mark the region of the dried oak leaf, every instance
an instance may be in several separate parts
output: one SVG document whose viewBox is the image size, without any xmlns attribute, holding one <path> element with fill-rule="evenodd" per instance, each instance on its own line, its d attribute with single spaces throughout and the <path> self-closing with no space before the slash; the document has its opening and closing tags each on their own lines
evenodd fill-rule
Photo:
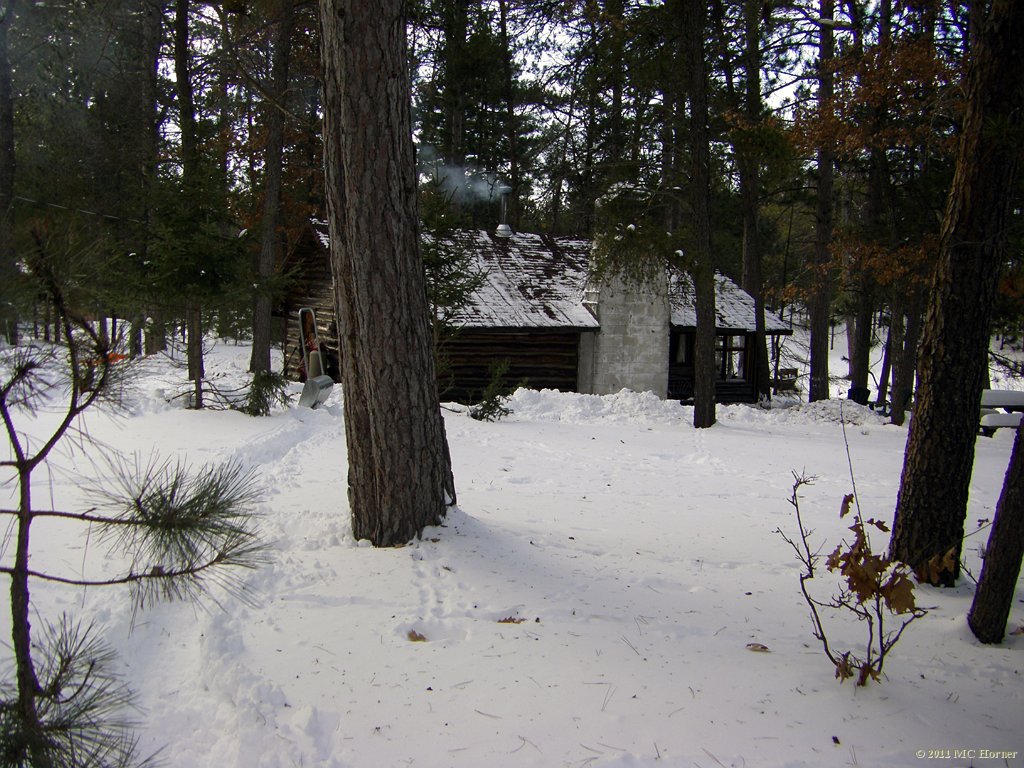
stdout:
<svg viewBox="0 0 1024 768">
<path fill-rule="evenodd" d="M 949 549 L 943 556 L 936 555 L 929 559 L 925 565 L 918 569 L 917 575 L 920 580 L 935 585 L 942 583 L 943 577 L 947 574 L 954 573 L 958 565 L 956 551 L 955 547 Z"/>
<path fill-rule="evenodd" d="M 882 532 L 887 533 L 890 531 L 889 527 L 881 520 L 877 520 L 873 518 L 870 518 L 864 522 L 867 525 L 871 525 L 873 526 Z"/>
<path fill-rule="evenodd" d="M 905 575 L 897 572 L 880 590 L 886 605 L 895 615 L 913 612 L 916 607 L 914 595 L 914 583 Z"/>
<path fill-rule="evenodd" d="M 855 498 L 853 494 L 848 494 L 844 496 L 841 506 L 840 514 L 840 518 L 844 517 L 850 512 L 851 505 Z"/>
<path fill-rule="evenodd" d="M 523 623 L 527 620 L 524 618 L 509 616 L 504 618 L 497 620 L 497 623 L 506 624 L 518 624 Z"/>
<path fill-rule="evenodd" d="M 417 630 L 410 629 L 407 634 L 408 639 L 412 642 L 426 642 L 427 640 L 426 636 L 416 631 Z"/>
</svg>

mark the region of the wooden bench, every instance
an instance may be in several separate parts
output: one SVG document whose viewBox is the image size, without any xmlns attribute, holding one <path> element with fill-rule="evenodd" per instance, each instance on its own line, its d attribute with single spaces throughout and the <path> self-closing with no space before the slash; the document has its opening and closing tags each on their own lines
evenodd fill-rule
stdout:
<svg viewBox="0 0 1024 768">
<path fill-rule="evenodd" d="M 798 378 L 798 370 L 795 368 L 779 368 L 777 378 L 772 381 L 772 385 L 777 392 L 788 392 L 795 391 Z"/>
<path fill-rule="evenodd" d="M 999 428 L 1018 428 L 1024 415 L 1024 391 L 985 389 L 982 393 L 981 405 L 980 428 L 983 435 L 991 438 Z"/>
</svg>

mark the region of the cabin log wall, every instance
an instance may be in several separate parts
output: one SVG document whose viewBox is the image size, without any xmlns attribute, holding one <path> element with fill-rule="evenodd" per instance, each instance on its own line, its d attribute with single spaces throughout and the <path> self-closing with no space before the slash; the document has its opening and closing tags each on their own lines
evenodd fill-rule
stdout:
<svg viewBox="0 0 1024 768">
<path fill-rule="evenodd" d="M 504 380 L 513 387 L 524 381 L 533 389 L 557 389 L 563 391 L 575 391 L 577 386 L 577 372 L 579 360 L 579 331 L 555 332 L 522 330 L 498 331 L 464 329 L 442 342 L 440 349 L 440 374 L 439 391 L 442 399 L 463 402 L 476 402 L 491 379 L 491 366 L 507 359 L 510 365 Z"/>
<path fill-rule="evenodd" d="M 290 265 L 292 271 L 289 291 L 280 311 L 283 316 L 284 328 L 284 373 L 287 378 L 297 380 L 301 378 L 302 341 L 298 315 L 300 309 L 307 307 L 313 309 L 316 317 L 318 335 L 321 345 L 327 349 L 328 357 L 337 360 L 338 340 L 335 316 L 333 281 L 329 259 L 323 250 L 310 243 L 298 250 L 298 255 L 303 256 Z M 309 258 L 306 254 L 314 254 L 320 258 Z"/>
</svg>

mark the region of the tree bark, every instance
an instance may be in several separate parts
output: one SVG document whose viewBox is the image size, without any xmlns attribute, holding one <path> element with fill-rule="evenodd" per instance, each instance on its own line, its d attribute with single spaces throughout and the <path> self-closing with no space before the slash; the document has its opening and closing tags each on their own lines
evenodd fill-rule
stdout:
<svg viewBox="0 0 1024 768">
<path fill-rule="evenodd" d="M 339 327 L 349 468 L 348 481 L 353 535 L 379 546 L 402 545 L 420 534 L 425 526 L 439 524 L 455 495 L 446 438 L 438 399 L 424 273 L 419 251 L 415 166 L 410 114 L 411 91 L 406 50 L 406 3 L 401 0 L 320 0 L 324 84 L 324 127 L 329 225 Z"/>
<path fill-rule="evenodd" d="M 275 21 L 269 97 L 265 106 L 267 137 L 264 158 L 264 194 L 261 227 L 261 244 L 256 266 L 257 287 L 254 299 L 252 325 L 253 341 L 250 366 L 251 373 L 265 373 L 271 371 L 271 347 L 272 295 L 267 284 L 280 263 L 283 243 L 280 229 L 285 119 L 285 109 L 288 87 L 291 41 L 294 27 L 294 8 L 292 0 L 286 0 L 280 4 L 280 17 Z"/>
<path fill-rule="evenodd" d="M 810 320 L 810 376 L 808 396 L 811 402 L 828 399 L 830 394 L 828 357 L 829 353 L 829 323 L 832 294 L 829 268 L 833 223 L 833 182 L 835 155 L 832 139 L 825 137 L 817 150 L 817 191 L 814 254 L 814 284 L 809 308 Z M 819 27 L 818 108 L 822 116 L 833 111 L 834 77 L 832 70 L 834 54 L 834 36 L 832 23 L 820 23 Z M 830 22 L 834 17 L 834 0 L 820 0 L 820 17 Z"/>
<path fill-rule="evenodd" d="M 851 394 L 856 394 L 854 390 L 859 390 L 859 395 L 867 396 L 865 392 L 869 387 L 870 358 L 874 313 L 873 281 L 869 275 L 862 273 L 857 278 L 855 312 L 853 318 L 853 323 L 848 325 L 848 329 L 852 327 L 853 332 L 850 345 L 850 364 L 849 369 Z"/>
<path fill-rule="evenodd" d="M 884 100 L 872 106 L 869 112 L 874 138 L 870 146 L 866 211 L 868 228 L 867 237 L 868 241 L 889 242 L 886 212 L 889 195 L 889 168 L 887 148 L 879 144 L 877 137 L 885 135 L 888 118 L 888 107 Z M 856 296 L 855 317 L 855 331 L 850 357 L 851 394 L 857 389 L 866 399 L 869 382 L 873 319 L 876 306 L 876 280 L 867 265 L 860 263 L 854 280 Z M 881 0 L 878 9 L 878 21 L 879 35 L 877 47 L 881 54 L 876 60 L 887 63 L 891 49 L 892 11 L 891 0 Z M 854 8 L 858 56 L 863 57 L 863 34 L 866 18 L 864 10 L 854 2 L 849 7 Z"/>
<path fill-rule="evenodd" d="M 198 174 L 198 145 L 193 88 L 191 80 L 189 29 L 189 10 L 190 0 L 175 0 L 174 41 L 174 55 L 175 85 L 179 111 L 178 119 L 181 136 L 181 148 L 182 170 L 186 184 L 195 182 Z"/>
<path fill-rule="evenodd" d="M 519 229 L 519 197 L 521 185 L 521 165 L 518 121 L 515 110 L 517 103 L 515 75 L 513 69 L 514 54 L 508 32 L 509 0 L 499 0 L 499 39 L 503 55 L 502 67 L 504 98 L 504 125 L 508 149 L 509 184 L 511 188 L 507 202 L 506 223 L 514 229 Z"/>
<path fill-rule="evenodd" d="M 905 326 L 902 330 L 902 336 L 898 343 L 894 340 L 893 386 L 891 395 L 892 409 L 890 420 L 893 425 L 904 425 L 905 414 L 913 399 L 914 387 L 922 322 L 921 297 L 916 291 L 906 305 L 906 319 Z"/>
<path fill-rule="evenodd" d="M 690 182 L 694 237 L 694 261 L 693 280 L 695 289 L 697 330 L 695 343 L 694 424 L 696 428 L 712 427 L 716 420 L 715 385 L 715 277 L 712 259 L 710 231 L 710 148 L 709 144 L 707 86 L 704 61 L 705 0 L 686 0 L 684 19 L 686 24 L 684 41 L 689 77 L 691 177 Z"/>
<path fill-rule="evenodd" d="M 179 126 L 181 135 L 182 189 L 186 201 L 195 208 L 198 197 L 199 152 L 193 88 L 191 77 L 189 32 L 189 12 L 190 0 L 175 0 L 174 38 L 174 56 L 175 84 L 179 110 Z M 187 369 L 189 380 L 193 382 L 193 407 L 200 410 L 203 406 L 203 393 L 202 382 L 204 375 L 202 309 L 195 299 L 189 299 L 185 312 Z"/>
<path fill-rule="evenodd" d="M 968 623 L 976 637 L 983 643 L 1000 643 L 1003 638 L 1013 599 L 1024 553 L 1024 425 L 1018 427 L 1000 498 L 997 504 L 981 573 L 968 618 Z"/>
<path fill-rule="evenodd" d="M 954 585 L 958 572 L 991 324 L 992 312 L 1003 255 L 1006 225 L 1020 152 L 1017 137 L 1024 124 L 1024 80 L 1019 76 L 1024 66 L 1024 4 L 1013 0 L 994 0 L 966 75 L 967 103 L 958 144 L 956 168 L 942 227 L 939 256 L 921 342 L 916 403 L 910 428 L 890 548 L 891 555 L 917 569 L 930 582 L 947 586 Z"/>
<path fill-rule="evenodd" d="M 765 307 L 759 227 L 760 179 L 758 160 L 749 144 L 737 150 L 737 160 L 743 216 L 742 259 L 742 286 L 755 300 L 755 332 L 751 352 L 753 359 L 750 367 L 758 400 L 763 402 L 771 399 L 771 387 L 765 318 Z M 745 45 L 743 63 L 746 79 L 744 114 L 751 128 L 761 120 L 763 110 L 760 75 L 761 59 L 761 38 L 760 21 L 763 4 L 757 0 L 744 0 Z"/>
<path fill-rule="evenodd" d="M 893 330 L 894 319 L 890 319 L 890 323 L 883 349 L 883 354 L 881 367 L 878 379 L 878 389 L 875 403 L 877 407 L 883 408 L 888 394 L 888 388 L 891 370 L 893 339 L 894 335 Z M 902 323 L 902 317 L 899 322 Z"/>
<path fill-rule="evenodd" d="M 154 201 L 160 157 L 159 72 L 164 10 L 162 0 L 145 0 L 138 10 L 139 37 L 138 67 L 133 74 L 136 79 L 135 121 L 137 125 L 137 147 L 138 193 L 137 216 L 147 224 L 137 236 L 137 249 L 142 265 L 149 261 L 151 235 L 153 228 Z M 130 351 L 132 358 L 166 349 L 166 339 L 162 333 L 156 333 L 157 322 L 146 324 L 144 307 L 136 306 L 133 315 Z M 151 307 L 149 311 L 152 317 L 157 311 Z"/>
<path fill-rule="evenodd" d="M 447 122 L 444 128 L 441 155 L 445 162 L 462 169 L 466 160 L 465 137 L 465 120 L 467 107 L 464 80 L 471 75 L 468 71 L 466 45 L 469 34 L 469 6 L 476 0 L 455 0 L 444 4 L 443 24 L 444 44 L 443 100 Z"/>
<path fill-rule="evenodd" d="M 15 168 L 14 129 L 14 114 L 12 69 L 9 57 L 8 34 L 14 20 L 15 0 L 0 0 L 0 280 L 7 286 L 11 286 L 17 271 L 13 242 L 12 229 Z M 0 331 L 12 345 L 17 343 L 17 316 L 12 310 L 4 310 L 0 316 Z"/>
<path fill-rule="evenodd" d="M 142 219 L 147 223 L 140 252 L 144 262 L 149 258 L 151 234 L 154 216 L 154 195 L 156 188 L 160 158 L 160 83 L 159 74 L 161 47 L 163 36 L 164 0 L 148 0 L 143 6 L 143 48 L 145 52 L 145 61 L 142 67 L 140 82 L 141 101 L 140 114 L 144 114 L 145 132 L 142 141 L 142 162 L 141 175 L 143 203 Z M 165 351 L 167 346 L 166 328 L 161 308 L 149 307 L 149 322 L 138 317 L 139 327 L 145 325 L 142 352 L 147 355 Z"/>
<path fill-rule="evenodd" d="M 15 659 L 18 716 L 25 731 L 23 735 L 26 740 L 21 746 L 24 751 L 18 757 L 22 760 L 45 759 L 43 730 L 37 707 L 37 699 L 41 689 L 32 655 L 31 608 L 29 579 L 30 541 L 30 527 L 33 519 L 31 501 L 30 477 L 33 465 L 22 453 L 16 446 L 20 489 L 17 534 L 10 590 L 12 628 L 12 648 Z"/>
</svg>

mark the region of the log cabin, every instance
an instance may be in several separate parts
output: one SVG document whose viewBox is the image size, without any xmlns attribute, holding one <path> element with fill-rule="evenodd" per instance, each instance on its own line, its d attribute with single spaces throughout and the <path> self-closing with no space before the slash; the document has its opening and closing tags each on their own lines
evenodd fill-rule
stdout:
<svg viewBox="0 0 1024 768">
<path fill-rule="evenodd" d="M 626 388 L 638 391 L 650 390 L 661 397 L 689 401 L 693 395 L 693 354 L 696 320 L 693 285 L 687 273 L 667 269 L 664 278 L 641 283 L 612 277 L 596 285 L 589 275 L 591 242 L 581 238 L 506 231 L 460 230 L 450 236 L 454 246 L 470 256 L 482 279 L 464 306 L 455 309 L 448 318 L 449 331 L 439 346 L 439 390 L 444 401 L 474 402 L 491 379 L 492 365 L 507 360 L 506 380 L 512 383 L 523 382 L 530 388 L 608 394 Z M 280 311 L 285 325 L 285 373 L 292 378 L 301 377 L 302 344 L 297 312 L 303 308 L 313 308 L 328 373 L 337 379 L 338 340 L 326 223 L 316 221 L 287 266 L 296 279 Z M 754 300 L 725 275 L 716 274 L 716 396 L 720 403 L 756 401 L 751 353 L 755 329 Z M 766 315 L 766 333 L 770 336 L 791 334 L 790 326 L 772 315 Z"/>
</svg>

